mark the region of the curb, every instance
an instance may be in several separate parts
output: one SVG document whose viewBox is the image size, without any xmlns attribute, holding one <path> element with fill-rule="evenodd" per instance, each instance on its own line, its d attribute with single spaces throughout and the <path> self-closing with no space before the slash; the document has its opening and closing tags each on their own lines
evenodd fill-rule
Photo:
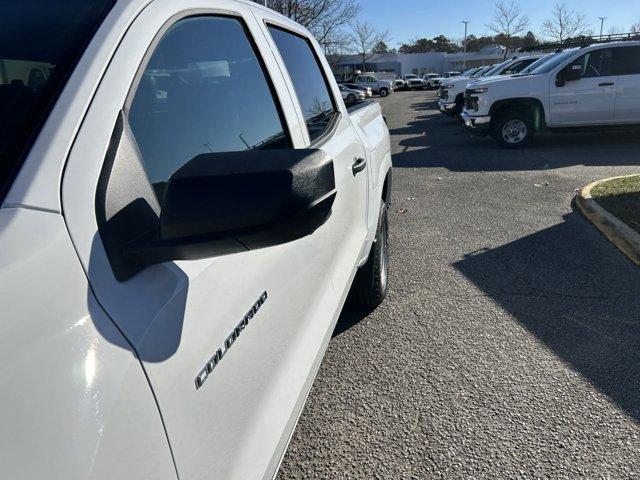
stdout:
<svg viewBox="0 0 640 480">
<path fill-rule="evenodd" d="M 575 198 L 576 204 L 586 218 L 610 241 L 636 265 L 640 266 L 640 234 L 632 229 L 602 207 L 597 202 L 591 195 L 591 190 L 599 184 L 612 180 L 639 175 L 629 175 L 627 176 L 613 177 L 597 181 L 585 186 Z"/>
</svg>

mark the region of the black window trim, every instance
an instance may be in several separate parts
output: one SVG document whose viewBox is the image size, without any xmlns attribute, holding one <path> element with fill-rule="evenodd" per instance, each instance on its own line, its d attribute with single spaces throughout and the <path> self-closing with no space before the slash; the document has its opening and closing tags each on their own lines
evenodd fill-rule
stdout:
<svg viewBox="0 0 640 480">
<path fill-rule="evenodd" d="M 282 107 L 282 103 L 261 52 L 246 22 L 240 13 L 213 9 L 189 9 L 174 15 L 165 22 L 154 37 L 146 51 L 139 65 L 123 106 L 123 113 L 128 122 L 130 109 L 142 78 L 151 58 L 167 31 L 179 22 L 191 18 L 203 18 L 207 17 L 224 18 L 230 18 L 238 21 L 244 32 L 260 66 L 275 104 L 277 112 L 290 148 L 294 148 L 293 139 L 288 121 Z"/>
<path fill-rule="evenodd" d="M 309 36 L 291 29 L 291 28 L 270 20 L 265 19 L 264 23 L 268 34 L 282 60 L 285 70 L 294 89 L 297 99 L 297 92 L 295 92 L 295 87 L 289 73 L 281 53 L 275 44 L 275 41 L 269 32 L 269 28 L 274 28 L 302 39 L 307 43 L 313 55 L 322 76 L 330 98 L 334 112 L 331 117 L 326 128 L 321 135 L 310 141 L 309 148 L 316 148 L 320 146 L 333 136 L 340 122 L 342 114 L 337 102 L 331 85 L 327 77 L 325 69 L 319 57 L 315 47 Z M 306 128 L 306 122 L 303 117 L 303 123 Z M 301 109 L 300 102 L 298 98 L 298 104 Z"/>
</svg>

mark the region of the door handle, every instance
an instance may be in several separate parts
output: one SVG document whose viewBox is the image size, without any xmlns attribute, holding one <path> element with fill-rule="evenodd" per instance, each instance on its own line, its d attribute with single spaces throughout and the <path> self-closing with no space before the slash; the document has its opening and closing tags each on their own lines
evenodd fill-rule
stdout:
<svg viewBox="0 0 640 480">
<path fill-rule="evenodd" d="M 367 163 L 366 159 L 359 157 L 360 158 L 356 158 L 352 166 L 352 171 L 354 176 L 363 171 L 366 167 Z"/>
<path fill-rule="evenodd" d="M 600 83 L 599 86 L 603 87 L 608 86 L 612 86 L 616 85 L 612 82 L 607 82 L 603 83 Z"/>
</svg>

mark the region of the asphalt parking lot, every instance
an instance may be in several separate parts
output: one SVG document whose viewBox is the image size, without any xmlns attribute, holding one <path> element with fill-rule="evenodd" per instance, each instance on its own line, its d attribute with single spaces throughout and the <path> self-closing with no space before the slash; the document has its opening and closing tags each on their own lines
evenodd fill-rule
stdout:
<svg viewBox="0 0 640 480">
<path fill-rule="evenodd" d="M 595 179 L 637 172 L 640 161 L 640 136 L 625 134 L 544 135 L 527 150 L 515 152 L 500 150 L 491 139 L 470 137 L 456 121 L 438 114 L 433 92 L 398 92 L 381 101 L 391 129 L 394 158 L 394 203 L 391 209 L 392 259 L 390 295 L 383 306 L 369 315 L 349 307 L 343 313 L 282 466 L 279 478 L 373 479 L 486 478 L 640 478 L 640 271 L 611 245 L 570 205 L 576 189 Z"/>
</svg>

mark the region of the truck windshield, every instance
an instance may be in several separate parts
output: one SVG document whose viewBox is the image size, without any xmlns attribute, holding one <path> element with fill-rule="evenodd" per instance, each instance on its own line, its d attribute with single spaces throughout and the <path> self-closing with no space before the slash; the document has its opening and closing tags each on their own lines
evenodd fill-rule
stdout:
<svg viewBox="0 0 640 480">
<path fill-rule="evenodd" d="M 98 27 L 112 7 L 116 0 L 0 0 L 0 201 L 3 199 L 17 171 L 77 62 Z"/>
<path fill-rule="evenodd" d="M 529 75 L 535 70 L 555 56 L 557 54 L 553 53 L 552 54 L 548 54 L 540 58 L 524 69 L 518 74 L 515 76 L 522 76 Z"/>
<path fill-rule="evenodd" d="M 506 61 L 498 64 L 484 74 L 483 76 L 489 76 L 498 75 L 511 61 L 512 60 L 508 60 Z"/>
<path fill-rule="evenodd" d="M 550 59 L 546 62 L 534 69 L 529 73 L 532 75 L 544 74 L 548 73 L 574 56 L 577 50 L 575 49 L 571 49 L 555 55 Z"/>
</svg>

